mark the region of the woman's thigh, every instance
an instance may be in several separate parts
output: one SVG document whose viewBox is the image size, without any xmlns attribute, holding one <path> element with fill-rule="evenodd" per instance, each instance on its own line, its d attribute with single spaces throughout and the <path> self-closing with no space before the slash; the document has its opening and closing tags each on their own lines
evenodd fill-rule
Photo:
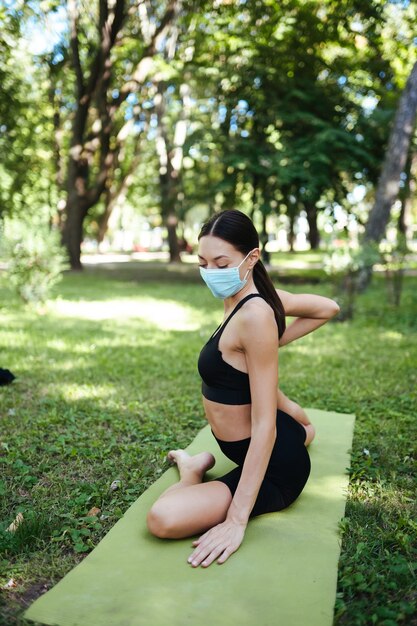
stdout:
<svg viewBox="0 0 417 626">
<path fill-rule="evenodd" d="M 233 496 L 226 485 L 215 480 L 176 489 L 162 495 L 151 508 L 147 517 L 147 522 L 150 532 L 156 536 L 163 538 L 181 538 L 190 537 L 203 532 L 224 521 Z"/>
</svg>

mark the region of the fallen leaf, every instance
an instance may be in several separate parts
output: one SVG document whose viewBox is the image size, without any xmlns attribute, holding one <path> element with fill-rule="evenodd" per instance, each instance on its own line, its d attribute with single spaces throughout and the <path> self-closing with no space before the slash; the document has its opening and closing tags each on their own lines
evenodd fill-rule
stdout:
<svg viewBox="0 0 417 626">
<path fill-rule="evenodd" d="M 96 507 L 92 507 L 88 513 L 87 512 L 87 516 L 97 516 L 101 511 L 101 509 Z"/>
<path fill-rule="evenodd" d="M 14 587 L 17 587 L 17 585 L 14 579 L 12 577 L 6 584 L 2 586 L 2 589 L 6 589 Z"/>
<path fill-rule="evenodd" d="M 17 528 L 23 521 L 23 514 L 20 512 L 19 512 L 15 519 L 9 526 L 6 530 L 6 531 L 11 532 L 15 532 Z"/>
</svg>

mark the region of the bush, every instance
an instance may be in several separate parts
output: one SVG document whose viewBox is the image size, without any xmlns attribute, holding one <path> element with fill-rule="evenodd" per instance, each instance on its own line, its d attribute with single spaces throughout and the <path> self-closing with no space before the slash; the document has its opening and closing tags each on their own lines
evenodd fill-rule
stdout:
<svg viewBox="0 0 417 626">
<path fill-rule="evenodd" d="M 59 234 L 56 230 L 51 230 L 49 226 L 30 224 L 13 220 L 5 224 L 4 250 L 8 260 L 8 276 L 11 284 L 26 303 L 44 303 L 48 297 L 51 289 L 62 278 L 62 272 L 67 266 L 67 260 L 66 255 L 61 245 Z"/>
</svg>

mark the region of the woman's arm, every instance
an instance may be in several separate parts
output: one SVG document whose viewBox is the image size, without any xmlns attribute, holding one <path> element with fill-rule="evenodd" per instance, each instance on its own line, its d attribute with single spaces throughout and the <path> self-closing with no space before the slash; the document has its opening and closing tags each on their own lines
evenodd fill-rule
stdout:
<svg viewBox="0 0 417 626">
<path fill-rule="evenodd" d="M 247 524 L 252 509 L 255 503 L 272 451 L 276 436 L 277 389 L 278 379 L 278 339 L 276 323 L 272 310 L 261 302 L 257 302 L 251 307 L 247 307 L 245 314 L 241 316 L 241 342 L 245 354 L 250 383 L 251 397 L 251 440 L 244 463 L 240 480 L 227 514 L 227 519 L 238 524 Z"/>
<path fill-rule="evenodd" d="M 224 521 L 209 530 L 193 543 L 195 549 L 188 560 L 194 566 L 201 564 L 206 567 L 216 559 L 222 564 L 234 552 L 238 549 L 243 539 L 248 520 L 263 480 L 276 438 L 277 383 L 278 379 L 278 336 L 276 323 L 272 309 L 263 302 L 253 302 L 251 306 L 246 306 L 239 318 L 239 331 L 242 349 L 245 353 L 250 383 L 252 408 L 251 413 L 251 441 L 245 459 L 240 480 Z"/>
<path fill-rule="evenodd" d="M 306 335 L 324 324 L 330 319 L 340 312 L 340 307 L 335 301 L 329 298 L 313 294 L 295 294 L 279 289 L 276 290 L 282 302 L 286 315 L 298 318 L 288 325 L 280 340 L 281 347 L 301 337 Z"/>
</svg>

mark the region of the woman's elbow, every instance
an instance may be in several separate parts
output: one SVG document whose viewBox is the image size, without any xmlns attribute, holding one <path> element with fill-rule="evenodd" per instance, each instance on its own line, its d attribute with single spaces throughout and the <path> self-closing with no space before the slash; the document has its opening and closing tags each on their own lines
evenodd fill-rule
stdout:
<svg viewBox="0 0 417 626">
<path fill-rule="evenodd" d="M 336 301 L 332 300 L 331 301 L 331 310 L 329 318 L 330 317 L 334 317 L 339 314 L 341 309 L 340 308 L 339 304 Z"/>
<path fill-rule="evenodd" d="M 272 423 L 264 422 L 256 423 L 252 423 L 251 434 L 251 438 L 257 440 L 257 439 L 269 441 L 271 440 L 274 441 L 277 435 L 276 422 L 276 417 Z"/>
<path fill-rule="evenodd" d="M 336 301 L 329 298 L 327 298 L 326 306 L 324 311 L 323 312 L 323 317 L 327 319 L 333 318 L 334 317 L 340 313 L 340 307 Z"/>
</svg>

